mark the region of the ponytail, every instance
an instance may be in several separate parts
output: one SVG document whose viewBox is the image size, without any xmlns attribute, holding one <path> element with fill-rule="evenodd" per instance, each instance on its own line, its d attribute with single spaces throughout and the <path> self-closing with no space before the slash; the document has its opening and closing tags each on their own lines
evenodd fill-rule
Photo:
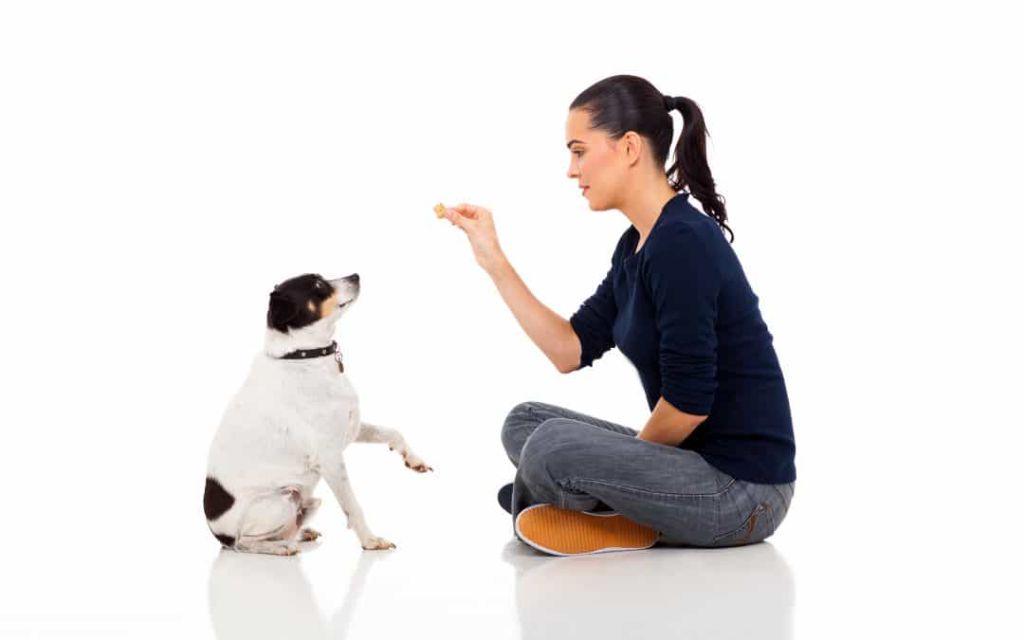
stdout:
<svg viewBox="0 0 1024 640">
<path fill-rule="evenodd" d="M 705 212 L 730 234 L 730 242 L 734 241 L 734 235 L 727 222 L 727 213 L 723 196 L 715 192 L 715 183 L 707 161 L 706 150 L 706 139 L 709 135 L 700 109 L 696 102 L 686 97 L 671 97 L 665 96 L 666 107 L 678 109 L 682 113 L 683 128 L 675 147 L 674 161 L 666 171 L 670 184 L 674 190 L 679 191 L 686 187 L 701 203 Z"/>
</svg>

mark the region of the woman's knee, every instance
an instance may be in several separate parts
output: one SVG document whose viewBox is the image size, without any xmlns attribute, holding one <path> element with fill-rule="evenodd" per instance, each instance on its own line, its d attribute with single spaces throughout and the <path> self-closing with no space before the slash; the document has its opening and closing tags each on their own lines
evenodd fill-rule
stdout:
<svg viewBox="0 0 1024 640">
<path fill-rule="evenodd" d="M 538 426 L 539 422 L 532 409 L 534 402 L 524 402 L 515 405 L 505 418 L 501 432 L 501 438 L 503 446 L 509 458 L 517 465 L 524 444 L 534 429 Z"/>
<path fill-rule="evenodd" d="M 579 445 L 581 440 L 586 438 L 587 426 L 573 420 L 565 418 L 548 418 L 535 427 L 526 439 L 520 454 L 521 462 L 548 468 L 555 462 L 560 467 L 565 465 L 580 449 Z"/>
<path fill-rule="evenodd" d="M 587 502 L 581 503 L 575 498 L 569 503 L 570 498 L 578 493 L 574 481 L 581 470 L 580 439 L 583 435 L 580 428 L 586 426 L 564 418 L 549 418 L 534 429 L 523 446 L 518 467 L 518 477 L 538 499 L 566 508 L 577 508 L 584 511 L 593 507 L 597 499 L 579 496 Z"/>
</svg>

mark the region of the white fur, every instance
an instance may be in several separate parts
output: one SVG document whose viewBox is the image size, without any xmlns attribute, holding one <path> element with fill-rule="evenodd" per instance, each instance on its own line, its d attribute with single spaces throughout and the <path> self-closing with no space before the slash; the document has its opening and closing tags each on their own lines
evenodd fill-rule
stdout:
<svg viewBox="0 0 1024 640">
<path fill-rule="evenodd" d="M 358 399 L 347 372 L 341 374 L 334 356 L 284 361 L 278 357 L 294 350 L 320 348 L 331 344 L 336 323 L 355 299 L 354 295 L 325 318 L 287 334 L 268 328 L 264 352 L 255 357 L 247 379 L 228 407 L 209 450 L 208 475 L 216 480 L 236 499 L 229 510 L 209 524 L 213 533 L 235 537 L 235 550 L 286 555 L 297 553 L 299 540 L 315 539 L 320 534 L 300 527 L 320 505 L 312 493 L 322 476 L 347 515 L 349 528 L 353 529 L 364 549 L 394 548 L 393 544 L 371 532 L 349 483 L 342 451 L 353 441 L 384 442 L 403 456 L 407 466 L 421 473 L 432 469 L 411 452 L 399 432 L 361 422 Z"/>
</svg>

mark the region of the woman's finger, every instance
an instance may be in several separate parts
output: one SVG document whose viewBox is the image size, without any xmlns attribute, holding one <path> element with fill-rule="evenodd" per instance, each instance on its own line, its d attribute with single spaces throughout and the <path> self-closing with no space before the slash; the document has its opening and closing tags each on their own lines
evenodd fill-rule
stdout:
<svg viewBox="0 0 1024 640">
<path fill-rule="evenodd" d="M 461 203 L 452 208 L 464 216 L 471 219 L 476 219 L 479 215 L 479 207 L 466 203 Z"/>
<path fill-rule="evenodd" d="M 471 220 L 465 216 L 461 215 L 458 211 L 452 208 L 446 209 L 446 218 L 453 224 L 466 231 L 468 230 L 468 226 L 472 224 Z"/>
</svg>

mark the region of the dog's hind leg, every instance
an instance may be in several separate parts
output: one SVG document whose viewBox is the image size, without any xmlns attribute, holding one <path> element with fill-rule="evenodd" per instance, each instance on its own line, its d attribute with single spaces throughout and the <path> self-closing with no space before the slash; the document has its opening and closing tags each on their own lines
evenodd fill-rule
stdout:
<svg viewBox="0 0 1024 640">
<path fill-rule="evenodd" d="M 284 556 L 289 556 L 298 554 L 300 550 L 296 540 L 263 539 L 247 537 L 243 537 L 236 542 L 235 549 L 242 552 L 257 553 Z"/>
<path fill-rule="evenodd" d="M 301 527 L 299 534 L 299 538 L 303 541 L 312 541 L 318 539 L 321 535 L 319 532 L 311 528 L 301 526 L 313 517 L 321 505 L 321 500 L 318 498 L 310 498 L 302 502 L 296 523 Z"/>
<path fill-rule="evenodd" d="M 290 486 L 270 491 L 253 499 L 245 508 L 238 526 L 239 534 L 234 547 L 237 551 L 278 555 L 293 555 L 299 552 L 297 541 L 300 525 L 302 494 L 299 488 Z"/>
<path fill-rule="evenodd" d="M 379 426 L 361 421 L 359 432 L 356 439 L 357 442 L 378 443 L 386 443 L 391 450 L 397 450 L 402 457 L 406 466 L 415 471 L 422 473 L 434 470 L 420 458 L 412 452 L 401 433 L 394 429 Z"/>
</svg>

